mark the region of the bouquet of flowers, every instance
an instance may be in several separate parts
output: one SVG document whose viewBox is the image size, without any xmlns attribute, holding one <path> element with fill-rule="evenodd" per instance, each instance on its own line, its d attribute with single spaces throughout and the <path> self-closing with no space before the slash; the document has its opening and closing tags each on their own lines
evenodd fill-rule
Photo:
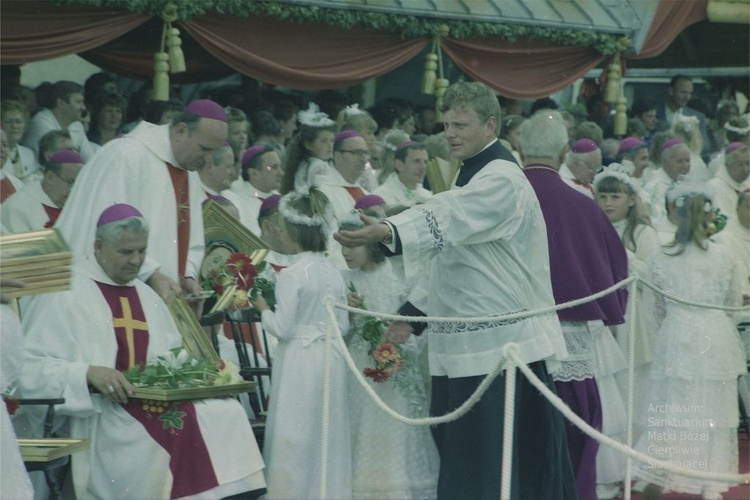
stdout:
<svg viewBox="0 0 750 500">
<path fill-rule="evenodd" d="M 250 257 L 243 253 L 237 252 L 230 255 L 224 263 L 214 268 L 202 281 L 202 288 L 214 294 L 218 299 L 214 310 L 228 308 L 233 310 L 246 308 L 250 306 L 248 299 L 262 295 L 272 309 L 275 305 L 275 297 L 273 284 L 266 278 L 258 276 L 264 271 L 266 263 L 262 262 L 256 266 Z"/>
<path fill-rule="evenodd" d="M 363 369 L 363 374 L 377 383 L 382 383 L 386 381 L 401 369 L 406 359 L 400 345 L 382 340 L 386 329 L 386 323 L 383 321 L 371 316 L 367 316 L 363 319 L 361 336 L 369 345 L 368 354 L 371 355 L 374 361 L 374 367 L 368 367 Z M 350 284 L 350 291 L 357 292 L 352 283 Z M 364 302 L 360 306 L 361 309 L 367 309 Z"/>
<path fill-rule="evenodd" d="M 158 357 L 152 362 L 145 365 L 137 365 L 124 372 L 125 378 L 134 385 L 177 389 L 235 384 L 243 380 L 239 372 L 239 367 L 233 363 L 220 359 L 215 363 L 211 361 L 196 359 L 180 346 Z"/>
<path fill-rule="evenodd" d="M 712 213 L 710 221 L 708 225 L 708 238 L 718 233 L 724 229 L 727 223 L 727 216 L 721 212 L 719 208 L 715 208 Z"/>
</svg>

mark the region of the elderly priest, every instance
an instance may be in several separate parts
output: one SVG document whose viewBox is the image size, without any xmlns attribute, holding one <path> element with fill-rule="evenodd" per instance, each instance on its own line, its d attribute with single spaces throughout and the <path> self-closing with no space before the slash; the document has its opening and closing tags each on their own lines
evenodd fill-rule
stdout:
<svg viewBox="0 0 750 500">
<path fill-rule="evenodd" d="M 264 492 L 263 461 L 243 409 L 235 399 L 208 399 L 198 403 L 184 402 L 159 407 L 144 405 L 144 400 L 128 399 L 134 388 L 121 373 L 136 364 L 144 364 L 180 345 L 182 338 L 166 306 L 153 290 L 136 278 L 146 255 L 149 228 L 142 215 L 131 205 L 116 204 L 103 211 L 96 224 L 96 237 L 86 259 L 75 264 L 71 291 L 37 296 L 24 314 L 26 361 L 21 377 L 22 395 L 29 398 L 64 397 L 66 402 L 57 408 L 59 435 L 92 440 L 90 449 L 72 456 L 73 483 L 77 498 L 220 498 L 250 492 L 250 496 Z"/>
</svg>

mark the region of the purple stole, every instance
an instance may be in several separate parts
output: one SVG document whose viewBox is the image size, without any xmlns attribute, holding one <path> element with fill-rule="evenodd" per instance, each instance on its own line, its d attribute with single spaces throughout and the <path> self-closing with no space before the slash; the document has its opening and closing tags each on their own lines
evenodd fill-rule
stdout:
<svg viewBox="0 0 750 500">
<path fill-rule="evenodd" d="M 170 469 L 173 480 L 170 498 L 177 498 L 196 494 L 218 486 L 218 481 L 212 466 L 208 451 L 201 435 L 193 402 L 155 402 L 143 400 L 131 400 L 122 406 L 131 416 L 141 423 L 152 438 L 170 454 Z M 118 347 L 115 369 L 124 371 L 136 365 L 146 364 L 149 335 L 148 327 L 143 309 L 135 287 L 112 285 L 96 282 L 111 310 L 115 335 Z"/>
</svg>

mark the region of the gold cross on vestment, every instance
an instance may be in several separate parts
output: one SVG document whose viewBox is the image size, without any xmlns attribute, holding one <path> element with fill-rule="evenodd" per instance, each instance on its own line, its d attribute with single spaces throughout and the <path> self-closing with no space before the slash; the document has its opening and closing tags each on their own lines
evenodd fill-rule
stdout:
<svg viewBox="0 0 750 500">
<path fill-rule="evenodd" d="M 114 319 L 114 328 L 120 327 L 125 328 L 126 338 L 128 350 L 128 368 L 135 366 L 135 356 L 134 333 L 135 329 L 146 331 L 148 331 L 148 326 L 146 322 L 137 320 L 132 317 L 132 313 L 129 301 L 127 297 L 120 297 L 120 301 L 123 317 Z"/>
</svg>

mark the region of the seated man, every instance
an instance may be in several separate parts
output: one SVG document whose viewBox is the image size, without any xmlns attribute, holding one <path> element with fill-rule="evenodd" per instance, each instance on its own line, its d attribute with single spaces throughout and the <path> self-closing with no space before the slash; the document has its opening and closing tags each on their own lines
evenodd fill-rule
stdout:
<svg viewBox="0 0 750 500">
<path fill-rule="evenodd" d="M 98 219 L 94 245 L 86 259 L 75 264 L 71 290 L 35 297 L 24 315 L 26 362 L 20 378 L 21 395 L 28 398 L 65 397 L 66 403 L 58 407 L 58 435 L 92 440 L 89 450 L 72 455 L 72 478 L 77 498 L 177 498 L 196 495 L 207 498 L 221 498 L 246 492 L 261 493 L 265 490 L 262 459 L 247 419 L 239 403 L 233 399 L 208 399 L 196 404 L 189 402 L 172 403 L 158 407 L 145 405 L 142 400 L 127 400 L 134 388 L 121 373 L 136 364 L 144 364 L 183 343 L 180 334 L 164 303 L 151 288 L 136 278 L 144 260 L 148 238 L 148 227 L 141 214 L 130 205 L 118 204 L 106 209 Z"/>
</svg>

